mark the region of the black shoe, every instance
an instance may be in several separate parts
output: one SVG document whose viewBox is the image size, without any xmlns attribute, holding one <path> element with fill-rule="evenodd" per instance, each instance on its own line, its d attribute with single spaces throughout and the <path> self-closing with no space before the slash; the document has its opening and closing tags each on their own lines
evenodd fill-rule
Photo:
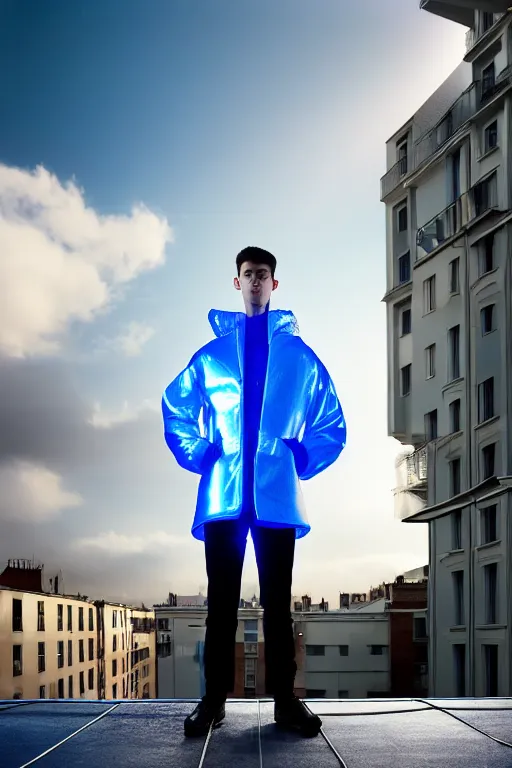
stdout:
<svg viewBox="0 0 512 768">
<path fill-rule="evenodd" d="M 212 724 L 215 728 L 225 717 L 225 703 L 211 703 L 204 696 L 192 713 L 185 719 L 184 728 L 186 737 L 206 736 Z"/>
<path fill-rule="evenodd" d="M 302 701 L 294 696 L 281 700 L 276 700 L 275 705 L 275 713 L 274 718 L 278 726 L 300 732 L 303 737 L 314 737 L 318 735 L 322 726 L 322 721 L 318 716 L 311 713 Z"/>
</svg>

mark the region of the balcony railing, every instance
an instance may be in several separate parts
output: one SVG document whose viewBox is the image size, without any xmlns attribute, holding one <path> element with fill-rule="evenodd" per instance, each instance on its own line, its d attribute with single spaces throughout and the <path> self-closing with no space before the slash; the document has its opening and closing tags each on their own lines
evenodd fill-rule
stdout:
<svg viewBox="0 0 512 768">
<path fill-rule="evenodd" d="M 467 224 L 473 219 L 498 206 L 497 178 L 495 173 L 476 184 L 428 222 L 417 230 L 417 259 L 420 259 L 434 250 L 444 242 L 458 233 Z"/>
<path fill-rule="evenodd" d="M 407 154 L 398 160 L 395 164 L 381 179 L 381 201 L 385 199 L 386 196 L 398 186 L 401 180 L 408 172 L 408 161 Z"/>
<path fill-rule="evenodd" d="M 465 41 L 466 49 L 466 53 L 468 53 L 486 32 L 493 28 L 500 19 L 504 16 L 506 12 L 494 13 L 488 12 L 483 14 L 476 28 L 472 28 L 467 31 Z"/>
<path fill-rule="evenodd" d="M 431 130 L 418 140 L 414 148 L 414 160 L 416 168 L 439 149 L 458 131 L 460 127 L 470 119 L 477 110 L 477 103 L 475 82 L 457 99 L 457 100 L 443 117 L 441 121 Z"/>
<path fill-rule="evenodd" d="M 135 632 L 144 633 L 149 633 L 155 631 L 155 620 L 137 621 L 136 619 L 132 619 L 132 632 L 137 633 Z"/>
<path fill-rule="evenodd" d="M 512 65 L 509 65 L 500 72 L 496 77 L 497 78 L 487 81 L 483 80 L 478 82 L 479 88 L 479 107 L 483 106 L 501 91 L 505 89 L 512 82 Z"/>
</svg>

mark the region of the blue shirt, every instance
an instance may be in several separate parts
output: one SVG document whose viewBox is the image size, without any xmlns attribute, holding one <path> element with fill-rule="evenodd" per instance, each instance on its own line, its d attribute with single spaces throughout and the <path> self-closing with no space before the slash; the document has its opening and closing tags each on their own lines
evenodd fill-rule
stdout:
<svg viewBox="0 0 512 768">
<path fill-rule="evenodd" d="M 261 315 L 246 317 L 245 334 L 243 392 L 244 402 L 243 414 L 244 422 L 244 501 L 247 511 L 252 511 L 254 506 L 254 464 L 258 441 L 269 353 L 268 330 L 268 312 Z"/>
</svg>

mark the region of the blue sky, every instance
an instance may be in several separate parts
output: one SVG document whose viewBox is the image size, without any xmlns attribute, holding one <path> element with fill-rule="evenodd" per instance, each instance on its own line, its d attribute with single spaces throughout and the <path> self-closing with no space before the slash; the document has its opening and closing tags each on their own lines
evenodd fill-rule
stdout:
<svg viewBox="0 0 512 768">
<path fill-rule="evenodd" d="M 202 546 L 189 535 L 197 480 L 179 469 L 163 443 L 158 407 L 161 391 L 211 335 L 206 316 L 211 307 L 238 309 L 240 296 L 232 290 L 234 256 L 245 245 L 258 245 L 276 253 L 280 286 L 272 306 L 294 309 L 304 338 L 322 358 L 334 378 L 347 417 L 348 447 L 334 467 L 304 487 L 313 532 L 298 544 L 293 591 L 337 601 L 338 590 L 359 591 L 427 560 L 426 529 L 397 523 L 393 517 L 394 457 L 399 446 L 386 435 L 385 280 L 384 206 L 379 202 L 379 180 L 385 169 L 385 142 L 462 60 L 464 28 L 419 11 L 417 0 L 359 0 L 358 4 L 331 0 L 241 1 L 93 0 L 89 3 L 5 1 L 0 12 L 0 88 L 3 95 L 0 148 L 0 270 L 10 311 L 0 315 L 0 357 L 4 440 L 0 445 L 0 474 L 8 493 L 0 511 L 7 534 L 0 545 L 0 558 L 32 556 L 64 571 L 66 588 L 123 599 L 159 600 L 170 590 L 191 594 L 206 586 Z M 248 553 L 244 593 L 256 587 L 253 552 Z"/>
</svg>

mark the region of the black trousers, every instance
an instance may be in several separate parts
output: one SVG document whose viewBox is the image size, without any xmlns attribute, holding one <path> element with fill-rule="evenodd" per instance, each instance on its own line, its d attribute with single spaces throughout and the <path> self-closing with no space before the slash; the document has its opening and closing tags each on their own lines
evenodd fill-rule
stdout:
<svg viewBox="0 0 512 768">
<path fill-rule="evenodd" d="M 260 602 L 264 610 L 263 624 L 265 644 L 265 677 L 266 693 L 278 698 L 290 695 L 293 691 L 296 669 L 291 600 L 292 575 L 295 547 L 295 529 L 268 528 L 254 525 L 252 516 L 244 515 L 239 520 L 211 522 L 205 525 L 205 550 L 208 581 L 208 609 L 204 655 L 204 666 L 207 698 L 224 700 L 235 684 L 235 645 L 240 597 L 242 572 L 248 531 L 250 527 L 254 544 L 260 582 Z"/>
</svg>

